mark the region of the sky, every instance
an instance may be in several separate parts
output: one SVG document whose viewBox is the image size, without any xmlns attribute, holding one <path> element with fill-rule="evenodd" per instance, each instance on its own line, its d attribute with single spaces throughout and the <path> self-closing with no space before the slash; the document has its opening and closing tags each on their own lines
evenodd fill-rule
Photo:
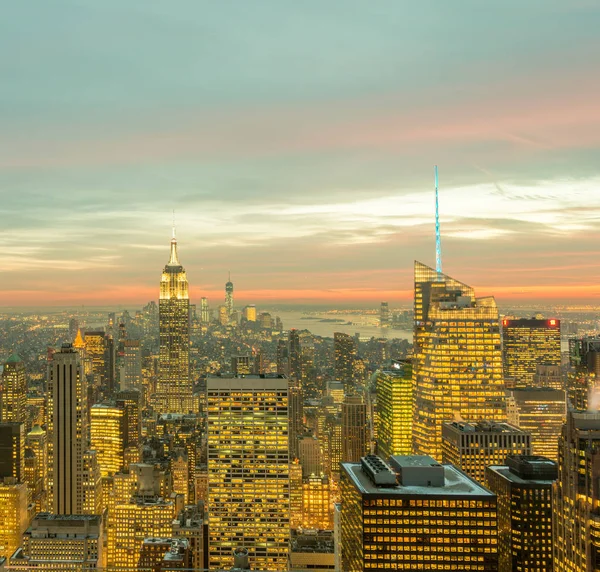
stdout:
<svg viewBox="0 0 600 572">
<path fill-rule="evenodd" d="M 452 0 L 334 0 L 272 1 L 136 0 L 54 0 L 50 2 L 9 2 L 4 6 L 0 32 L 0 306 L 141 304 L 157 298 L 160 274 L 167 261 L 174 210 L 180 258 L 187 271 L 193 302 L 206 295 L 211 305 L 221 304 L 229 270 L 238 300 L 266 305 L 273 302 L 342 304 L 407 303 L 412 296 L 413 260 L 435 265 L 433 165 L 439 165 L 443 271 L 500 301 L 600 301 L 600 7 L 598 0 Z"/>
</svg>

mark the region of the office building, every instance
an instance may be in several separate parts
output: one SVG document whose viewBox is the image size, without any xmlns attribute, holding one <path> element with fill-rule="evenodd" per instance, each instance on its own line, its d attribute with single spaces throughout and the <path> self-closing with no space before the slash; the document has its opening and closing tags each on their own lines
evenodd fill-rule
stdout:
<svg viewBox="0 0 600 572">
<path fill-rule="evenodd" d="M 128 571 L 137 568 L 144 539 L 150 537 L 171 537 L 173 521 L 183 506 L 183 500 L 169 500 L 154 496 L 145 497 L 140 495 L 132 497 L 129 501 L 117 502 L 111 509 L 109 515 L 109 523 L 107 539 L 108 565 L 116 570 L 123 569 Z"/>
<path fill-rule="evenodd" d="M 104 511 L 103 481 L 101 474 L 96 451 L 92 450 L 84 451 L 83 458 L 82 479 L 83 501 L 83 508 L 82 513 L 87 514 L 100 514 Z"/>
<path fill-rule="evenodd" d="M 515 570 L 525 572 L 553 572 L 552 537 L 552 485 L 558 475 L 557 463 L 545 457 L 533 456 L 509 456 L 505 465 L 490 466 L 486 470 L 486 480 L 489 488 L 497 497 L 498 523 L 498 546 L 499 572 L 511 572 Z"/>
<path fill-rule="evenodd" d="M 380 327 L 385 328 L 390 327 L 391 324 L 389 307 L 388 302 L 381 302 L 380 309 Z"/>
<path fill-rule="evenodd" d="M 415 403 L 413 427 L 414 452 L 441 459 L 442 436 L 442 423 L 459 417 L 472 421 L 480 420 L 501 421 L 505 420 L 504 387 L 498 310 L 493 297 L 476 298 L 473 288 L 415 261 L 414 338 L 413 376 L 415 392 Z"/>
<path fill-rule="evenodd" d="M 532 454 L 547 457 L 558 462 L 558 443 L 561 432 L 566 419 L 567 408 L 564 390 L 545 388 L 516 388 L 507 392 L 507 416 L 508 422 L 520 428 L 531 435 Z"/>
<path fill-rule="evenodd" d="M 307 529 L 333 530 L 333 518 L 331 492 L 331 486 L 328 478 L 325 474 L 317 475 L 313 474 L 303 480 L 302 487 L 302 528 Z"/>
<path fill-rule="evenodd" d="M 366 456 L 358 463 L 343 463 L 341 485 L 342 510 L 341 517 L 341 543 L 342 571 L 347 572 L 361 572 L 365 570 L 412 570 L 497 571 L 497 533 L 496 496 L 451 465 L 441 465 L 428 456 L 393 456 L 389 465 L 377 456 Z"/>
<path fill-rule="evenodd" d="M 227 316 L 232 316 L 234 309 L 234 286 L 229 275 L 228 281 L 225 285 L 225 305 Z"/>
<path fill-rule="evenodd" d="M 102 477 L 110 476 L 122 470 L 124 462 L 125 437 L 124 432 L 124 409 L 110 403 L 94 404 L 91 408 L 90 437 L 90 447 L 96 452 L 98 464 Z"/>
<path fill-rule="evenodd" d="M 14 422 L 6 423 L 0 423 L 0 479 L 7 477 L 11 477 L 20 482 L 25 481 L 25 435 L 23 423 Z"/>
<path fill-rule="evenodd" d="M 297 380 L 301 380 L 301 350 L 300 335 L 298 330 L 292 329 L 289 333 L 289 345 L 288 350 L 289 366 L 288 368 L 290 377 Z"/>
<path fill-rule="evenodd" d="M 205 550 L 205 541 L 207 537 L 207 525 L 204 519 L 204 515 L 203 504 L 187 506 L 181 510 L 173 522 L 173 536 L 177 538 L 182 538 L 188 540 L 191 557 L 191 563 L 190 568 L 197 570 L 202 570 L 208 568 L 207 558 L 208 554 Z"/>
<path fill-rule="evenodd" d="M 206 297 L 202 297 L 201 299 L 200 314 L 200 320 L 202 324 L 208 324 L 210 321 L 210 312 L 207 299 Z"/>
<path fill-rule="evenodd" d="M 567 388 L 568 394 L 568 398 L 575 409 L 583 410 L 587 410 L 590 394 L 592 393 L 597 396 L 600 383 L 600 337 L 585 337 L 576 339 L 569 339 L 569 358 L 571 369 L 568 376 Z M 597 399 L 592 399 L 592 408 L 598 409 Z"/>
<path fill-rule="evenodd" d="M 309 570 L 312 572 L 329 572 L 335 570 L 335 563 L 334 536 L 332 530 L 309 530 L 307 531 L 292 531 L 290 543 L 289 568 L 289 572 L 302 572 Z"/>
<path fill-rule="evenodd" d="M 368 453 L 369 446 L 368 436 L 366 404 L 361 395 L 346 395 L 342 405 L 342 430 L 341 434 L 342 440 L 342 462 L 359 462 L 361 458 Z M 331 469 L 339 472 L 339 468 L 334 466 Z"/>
<path fill-rule="evenodd" d="M 403 362 L 395 362 L 389 369 L 376 371 L 376 397 L 378 416 L 376 438 L 378 455 L 386 460 L 393 455 L 412 455 L 413 394 L 412 365 L 408 360 Z"/>
<path fill-rule="evenodd" d="M 103 520 L 101 515 L 58 515 L 47 513 L 38 513 L 23 535 L 22 544 L 10 558 L 10 570 L 29 572 L 33 569 L 37 572 L 86 572 L 105 567 L 105 557 L 103 547 Z"/>
<path fill-rule="evenodd" d="M 289 461 L 288 438 L 288 380 L 278 375 L 243 376 L 208 376 L 207 383 L 207 436 L 208 446 L 209 568 L 227 568 L 232 566 L 232 547 L 246 547 L 249 552 L 251 569 L 256 570 L 285 570 L 287 566 L 290 523 Z"/>
<path fill-rule="evenodd" d="M 504 465 L 508 455 L 531 455 L 531 436 L 519 428 L 506 423 L 480 421 L 475 423 L 459 422 L 452 422 L 444 423 L 442 427 L 442 462 L 452 464 L 463 471 L 474 480 L 485 485 L 486 466 L 495 465 Z"/>
<path fill-rule="evenodd" d="M 4 364 L 1 380 L 2 381 L 1 404 L 1 414 L 0 418 L 2 422 L 10 422 L 25 423 L 27 420 L 27 385 L 25 367 L 21 359 L 17 354 L 12 354 Z"/>
<path fill-rule="evenodd" d="M 237 355 L 231 357 L 231 370 L 234 375 L 260 374 L 260 361 L 258 353 L 247 355 Z"/>
<path fill-rule="evenodd" d="M 340 381 L 344 384 L 345 394 L 353 393 L 354 389 L 354 363 L 358 356 L 356 340 L 352 337 L 344 333 L 334 332 L 334 372 L 335 380 Z"/>
<path fill-rule="evenodd" d="M 27 485 L 23 482 L 19 482 L 13 477 L 7 477 L 0 480 L 0 557 L 9 558 L 20 545 L 21 541 L 21 536 L 27 527 L 28 521 L 28 502 Z"/>
<path fill-rule="evenodd" d="M 535 387 L 557 389 L 561 390 L 564 389 L 563 377 L 560 365 L 554 365 L 538 364 L 536 368 L 536 372 L 534 376 L 533 385 Z"/>
<path fill-rule="evenodd" d="M 302 388 L 299 380 L 291 378 L 288 381 L 289 426 L 289 447 L 291 460 L 297 459 L 299 454 L 298 445 L 298 440 L 304 429 L 304 415 L 303 411 L 304 405 L 304 398 Z"/>
<path fill-rule="evenodd" d="M 29 470 L 26 466 L 26 480 L 28 488 L 31 492 L 31 500 L 35 506 L 36 512 L 45 512 L 47 508 L 47 485 L 46 481 L 48 461 L 47 456 L 47 435 L 45 430 L 36 424 L 27 435 L 25 440 L 26 454 L 29 458 Z"/>
<path fill-rule="evenodd" d="M 104 384 L 106 373 L 106 336 L 105 332 L 101 330 L 95 331 L 86 331 L 85 336 L 85 355 L 87 362 L 86 373 L 91 373 L 93 385 L 100 387 Z"/>
<path fill-rule="evenodd" d="M 158 413 L 187 413 L 193 410 L 193 385 L 190 376 L 189 356 L 190 342 L 190 323 L 188 282 L 186 273 L 178 258 L 177 241 L 173 233 L 169 260 L 162 273 L 160 285 L 159 312 L 160 347 L 156 402 L 155 408 Z"/>
<path fill-rule="evenodd" d="M 129 390 L 133 389 L 142 390 L 142 362 L 141 345 L 140 340 L 126 339 L 122 341 L 123 351 L 122 365 L 120 375 L 120 390 Z"/>
<path fill-rule="evenodd" d="M 179 570 L 189 570 L 192 565 L 192 561 L 190 547 L 188 540 L 177 538 L 159 538 L 152 537 L 143 539 L 138 567 L 139 570 L 148 570 L 153 572 L 157 572 Z"/>
<path fill-rule="evenodd" d="M 560 320 L 531 318 L 512 319 L 504 318 L 502 322 L 502 331 L 504 370 L 505 377 L 514 380 L 515 386 L 533 386 L 537 365 L 561 366 L 560 330 Z"/>
<path fill-rule="evenodd" d="M 81 369 L 79 354 L 70 344 L 63 344 L 62 348 L 54 353 L 52 360 L 48 362 L 48 376 L 47 383 L 48 401 L 47 424 L 49 507 L 54 514 L 66 515 L 83 513 L 83 456 L 88 437 L 87 420 L 87 388 Z"/>
<path fill-rule="evenodd" d="M 600 560 L 599 524 L 600 520 L 600 491 L 598 485 L 600 481 L 600 412 L 589 413 L 568 411 L 567 421 L 562 430 L 559 445 L 558 478 L 553 487 L 553 520 L 554 570 L 562 572 L 596 572 Z"/>
<path fill-rule="evenodd" d="M 245 307 L 244 306 L 243 313 L 243 319 L 247 321 L 248 322 L 256 322 L 257 318 L 257 313 L 256 306 L 252 304 Z"/>
</svg>

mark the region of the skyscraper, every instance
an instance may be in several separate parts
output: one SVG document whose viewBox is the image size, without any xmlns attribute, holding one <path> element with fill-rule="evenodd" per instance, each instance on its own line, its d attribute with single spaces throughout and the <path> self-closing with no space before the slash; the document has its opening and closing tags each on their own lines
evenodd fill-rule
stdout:
<svg viewBox="0 0 600 572">
<path fill-rule="evenodd" d="M 412 455 L 413 394 L 412 375 L 412 366 L 409 361 L 403 362 L 394 362 L 395 367 L 385 370 L 378 371 L 376 382 L 378 417 L 377 440 L 377 451 L 379 456 L 386 459 L 393 455 Z"/>
<path fill-rule="evenodd" d="M 345 393 L 352 393 L 354 388 L 354 362 L 357 357 L 356 339 L 344 333 L 334 332 L 334 373 L 335 379 L 344 383 Z"/>
<path fill-rule="evenodd" d="M 91 448 L 96 451 L 98 464 L 102 477 L 110 476 L 122 470 L 124 462 L 125 437 L 124 432 L 124 409 L 110 403 L 94 404 L 91 408 L 90 431 L 90 438 Z"/>
<path fill-rule="evenodd" d="M 396 456 L 391 458 L 389 465 L 378 457 L 371 455 L 362 459 L 360 463 L 342 463 L 341 494 L 343 509 L 341 515 L 341 569 L 345 572 L 362 572 L 366 570 L 420 570 L 424 571 L 453 570 L 462 572 L 473 571 L 497 571 L 497 541 L 496 496 L 451 465 L 440 465 L 428 456 Z"/>
<path fill-rule="evenodd" d="M 302 389 L 299 380 L 289 379 L 288 384 L 289 414 L 289 440 L 290 460 L 297 459 L 299 454 L 298 449 L 298 437 L 302 434 L 304 425 L 303 420 L 303 406 L 304 402 Z"/>
<path fill-rule="evenodd" d="M 228 317 L 232 315 L 234 310 L 234 286 L 231 281 L 231 277 L 229 273 L 228 281 L 225 285 L 225 305 Z"/>
<path fill-rule="evenodd" d="M 12 423 L 0 423 L 0 479 L 7 477 L 15 478 L 17 482 L 23 482 L 25 479 L 25 442 L 24 423 L 10 422 Z"/>
<path fill-rule="evenodd" d="M 192 382 L 190 378 L 189 357 L 190 335 L 188 283 L 186 273 L 178 258 L 177 241 L 173 232 L 169 261 L 163 271 L 160 284 L 159 315 L 160 342 L 159 361 L 159 369 L 156 400 L 156 410 L 160 413 L 187 413 L 193 410 L 193 393 Z"/>
<path fill-rule="evenodd" d="M 209 514 L 209 568 L 228 569 L 233 564 L 232 549 L 243 546 L 249 550 L 251 569 L 256 570 L 286 570 L 290 529 L 289 454 L 288 445 L 288 380 L 280 376 L 250 375 L 245 377 L 229 376 L 208 376 L 207 383 L 208 498 Z"/>
<path fill-rule="evenodd" d="M 600 520 L 600 491 L 598 485 L 600 478 L 600 412 L 588 413 L 569 411 L 560 439 L 559 448 L 558 478 L 554 485 L 553 491 L 554 531 L 554 569 L 561 572 L 596 572 L 600 560 L 600 546 L 598 528 Z"/>
<path fill-rule="evenodd" d="M 560 319 L 512 319 L 504 318 L 502 322 L 502 331 L 504 366 L 504 374 L 507 379 L 513 380 L 517 386 L 533 386 L 537 365 L 561 366 Z"/>
<path fill-rule="evenodd" d="M 516 388 L 507 392 L 507 416 L 508 422 L 522 429 L 531 435 L 532 454 L 547 457 L 558 462 L 558 444 L 563 425 L 566 419 L 567 408 L 564 390 L 547 388 Z"/>
<path fill-rule="evenodd" d="M 415 411 L 413 429 L 415 451 L 441 460 L 441 430 L 443 421 L 450 421 L 458 415 L 470 421 L 482 420 L 500 421 L 505 418 L 504 390 L 498 309 L 493 297 L 477 298 L 472 288 L 419 262 L 415 262 L 414 339 L 413 377 L 415 388 Z"/>
<path fill-rule="evenodd" d="M 49 506 L 52 513 L 61 515 L 80 514 L 84 513 L 83 472 L 83 456 L 87 443 L 87 389 L 81 369 L 79 354 L 70 344 L 63 344 L 61 350 L 54 353 L 52 360 L 48 364 L 48 402 L 47 423 L 48 445 L 48 474 Z"/>
<path fill-rule="evenodd" d="M 486 467 L 492 465 L 504 465 L 509 455 L 531 455 L 531 436 L 527 433 L 518 428 L 505 423 L 499 423 L 479 422 L 475 423 L 457 422 L 444 422 L 442 429 L 442 462 L 451 464 L 462 470 L 469 476 L 481 484 L 486 485 Z"/>
<path fill-rule="evenodd" d="M 120 380 L 120 390 L 136 389 L 142 390 L 142 357 L 140 340 L 127 339 L 123 341 L 123 356 Z"/>
<path fill-rule="evenodd" d="M 557 476 L 557 464 L 546 457 L 532 456 L 510 456 L 502 466 L 489 466 L 486 470 L 486 480 L 488 488 L 497 495 L 498 511 L 498 532 L 499 572 L 511 572 L 515 570 L 523 572 L 553 572 L 552 539 L 552 485 Z"/>
<path fill-rule="evenodd" d="M 368 453 L 367 425 L 366 404 L 361 395 L 346 395 L 342 405 L 342 462 L 359 462 L 361 458 Z M 339 467 L 332 466 L 332 471 L 339 472 Z"/>
<path fill-rule="evenodd" d="M 299 331 L 293 328 L 289 333 L 289 347 L 288 351 L 289 365 L 289 373 L 290 377 L 299 380 L 301 379 L 301 348 Z"/>
<path fill-rule="evenodd" d="M 390 315 L 388 302 L 381 302 L 380 311 L 380 327 L 385 328 L 390 327 Z"/>
<path fill-rule="evenodd" d="M 1 411 L 1 415 L 0 419 L 4 422 L 13 422 L 26 423 L 27 388 L 25 366 L 21 359 L 17 354 L 12 354 L 5 363 L 2 374 Z"/>
<path fill-rule="evenodd" d="M 209 310 L 208 301 L 206 297 L 202 297 L 201 299 L 200 314 L 200 319 L 201 323 L 206 324 L 208 324 L 210 320 L 210 314 Z"/>
</svg>

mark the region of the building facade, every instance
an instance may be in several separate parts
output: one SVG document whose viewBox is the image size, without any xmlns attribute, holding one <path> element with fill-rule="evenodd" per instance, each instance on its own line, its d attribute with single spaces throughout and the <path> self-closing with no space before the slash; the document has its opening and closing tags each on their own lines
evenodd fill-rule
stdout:
<svg viewBox="0 0 600 572">
<path fill-rule="evenodd" d="M 414 333 L 413 377 L 415 390 L 415 403 L 413 429 L 414 452 L 441 459 L 442 437 L 442 423 L 459 417 L 471 421 L 482 420 L 505 421 L 504 385 L 498 309 L 493 297 L 477 298 L 472 288 L 419 262 L 415 262 Z"/>
<path fill-rule="evenodd" d="M 209 567 L 218 569 L 232 567 L 232 550 L 235 546 L 248 548 L 252 570 L 285 570 L 287 566 L 290 523 L 289 456 L 288 441 L 288 379 L 274 374 L 255 376 L 209 376 L 207 380 L 207 437 L 208 445 Z"/>
<path fill-rule="evenodd" d="M 497 571 L 497 529 L 496 496 L 473 481 L 451 465 L 440 465 L 428 456 L 393 456 L 389 465 L 377 456 L 367 456 L 358 463 L 343 463 L 341 485 L 342 506 L 341 519 L 341 569 L 345 572 L 361 572 L 365 570 L 416 570 Z"/>
<path fill-rule="evenodd" d="M 367 418 L 367 408 L 364 399 L 359 395 L 346 395 L 342 404 L 342 419 L 341 434 L 342 440 L 341 444 L 342 454 L 341 458 L 342 462 L 359 462 L 360 458 L 367 454 L 369 448 Z M 331 468 L 332 472 L 339 472 L 339 467 L 333 465 Z"/>
<path fill-rule="evenodd" d="M 160 285 L 159 308 L 159 331 L 160 341 L 158 377 L 155 408 L 158 413 L 188 413 L 194 410 L 192 381 L 190 377 L 189 357 L 190 343 L 190 310 L 187 275 L 178 258 L 177 241 L 174 235 L 171 241 L 170 258 L 162 273 Z"/>
<path fill-rule="evenodd" d="M 4 364 L 1 381 L 2 381 L 1 403 L 1 409 L 0 420 L 3 422 L 12 422 L 25 423 L 27 420 L 27 384 L 25 368 L 24 364 L 18 355 L 12 354 Z"/>
</svg>

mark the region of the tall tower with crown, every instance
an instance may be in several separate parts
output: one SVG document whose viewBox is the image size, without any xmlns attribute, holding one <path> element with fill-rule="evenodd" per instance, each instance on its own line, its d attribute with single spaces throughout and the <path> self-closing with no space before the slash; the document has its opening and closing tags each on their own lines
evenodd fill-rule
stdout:
<svg viewBox="0 0 600 572">
<path fill-rule="evenodd" d="M 231 281 L 231 274 L 229 273 L 228 281 L 225 286 L 225 304 L 228 316 L 231 316 L 233 313 L 233 295 L 234 287 Z"/>
<path fill-rule="evenodd" d="M 178 258 L 177 243 L 174 225 L 170 249 L 170 258 L 163 271 L 160 282 L 159 313 L 160 346 L 159 355 L 159 370 L 155 406 L 158 413 L 187 413 L 193 410 L 193 390 L 189 366 L 189 350 L 190 338 L 188 281 L 185 271 Z"/>
</svg>

